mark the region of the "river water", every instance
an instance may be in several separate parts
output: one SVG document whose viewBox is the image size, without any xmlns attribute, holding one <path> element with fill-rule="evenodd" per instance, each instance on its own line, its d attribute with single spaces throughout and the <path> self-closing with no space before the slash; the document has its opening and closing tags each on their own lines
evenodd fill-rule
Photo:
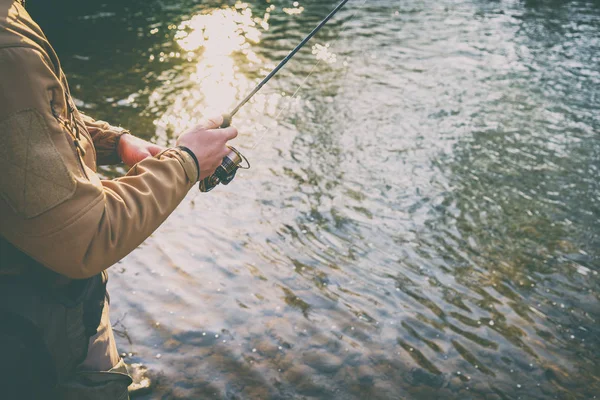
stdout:
<svg viewBox="0 0 600 400">
<path fill-rule="evenodd" d="M 353 0 L 234 120 L 241 133 L 234 143 L 253 163 L 228 186 L 203 195 L 194 189 L 171 217 L 142 246 L 111 269 L 112 320 L 118 332 L 119 347 L 129 362 L 146 364 L 155 373 L 157 385 L 144 399 L 600 399 L 600 3 L 592 1 Z M 53 5 L 28 3 L 57 49 L 80 108 L 94 116 L 128 127 L 137 135 L 164 145 L 204 115 L 230 109 L 335 6 L 335 1 L 244 1 L 104 1 Z M 104 176 L 115 176 L 126 172 L 121 167 L 101 170 Z"/>
</svg>

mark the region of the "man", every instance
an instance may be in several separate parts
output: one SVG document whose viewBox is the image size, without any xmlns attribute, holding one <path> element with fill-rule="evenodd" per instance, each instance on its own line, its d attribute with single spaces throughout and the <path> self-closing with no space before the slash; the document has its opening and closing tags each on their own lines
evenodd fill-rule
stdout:
<svg viewBox="0 0 600 400">
<path fill-rule="evenodd" d="M 134 137 L 126 131 L 83 115 L 75 106 L 57 56 L 38 25 L 32 20 L 20 0 L 0 0 L 0 356 L 0 399 L 126 399 L 130 377 L 117 352 L 108 316 L 105 270 L 136 248 L 166 219 L 196 182 L 212 174 L 228 151 L 226 143 L 237 136 L 236 128 L 219 129 L 221 118 L 208 120 L 180 136 L 176 148 L 165 149 Z M 118 179 L 101 181 L 96 174 L 97 165 L 122 162 L 132 167 L 126 176 Z"/>
</svg>

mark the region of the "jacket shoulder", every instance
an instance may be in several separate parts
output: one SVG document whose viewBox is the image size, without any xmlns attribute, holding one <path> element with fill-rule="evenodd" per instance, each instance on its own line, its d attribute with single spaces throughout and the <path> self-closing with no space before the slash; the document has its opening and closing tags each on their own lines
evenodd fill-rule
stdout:
<svg viewBox="0 0 600 400">
<path fill-rule="evenodd" d="M 60 81 L 60 77 L 56 74 L 52 66 L 47 60 L 43 53 L 35 49 L 26 47 L 12 47 L 8 48 L 0 48 L 0 96 L 0 119 L 12 114 L 17 111 L 25 109 L 51 110 L 51 105 L 54 103 L 58 110 L 62 109 L 63 98 L 63 92 Z"/>
<path fill-rule="evenodd" d="M 59 71 L 58 60 L 53 49 L 41 29 L 22 6 L 14 1 L 0 0 L 0 50 L 6 48 L 28 48 L 36 51 L 43 56 L 46 62 L 50 64 L 55 72 Z"/>
</svg>

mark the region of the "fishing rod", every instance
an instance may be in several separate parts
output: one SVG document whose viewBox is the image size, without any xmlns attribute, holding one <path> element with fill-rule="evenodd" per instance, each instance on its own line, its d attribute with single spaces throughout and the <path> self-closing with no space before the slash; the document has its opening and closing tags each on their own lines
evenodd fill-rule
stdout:
<svg viewBox="0 0 600 400">
<path fill-rule="evenodd" d="M 249 169 L 250 165 L 247 159 L 237 150 L 233 146 L 228 146 L 231 151 L 228 155 L 224 157 L 222 163 L 216 170 L 214 174 L 206 178 L 199 183 L 199 189 L 203 192 L 208 192 L 221 183 L 225 185 L 229 184 L 233 179 L 238 169 Z M 232 118 L 267 82 L 281 70 L 308 41 L 342 8 L 350 0 L 342 0 L 316 28 L 307 36 L 248 94 L 229 114 L 223 115 L 223 122 L 220 128 L 225 128 L 230 126 Z M 242 166 L 245 161 L 246 166 Z"/>
</svg>

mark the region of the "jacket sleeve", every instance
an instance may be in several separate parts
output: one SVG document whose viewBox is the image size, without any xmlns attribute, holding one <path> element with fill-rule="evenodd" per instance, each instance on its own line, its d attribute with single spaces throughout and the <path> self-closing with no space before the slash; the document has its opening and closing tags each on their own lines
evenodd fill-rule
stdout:
<svg viewBox="0 0 600 400">
<path fill-rule="evenodd" d="M 0 171 L 0 235 L 49 269 L 73 279 L 80 279 L 92 276 L 109 267 L 136 248 L 160 225 L 182 200 L 196 181 L 198 172 L 195 163 L 186 152 L 176 149 L 169 149 L 154 158 L 148 158 L 134 166 L 126 176 L 118 179 L 102 181 L 79 157 L 70 134 L 56 116 L 61 114 L 65 107 L 64 93 L 55 72 L 42 53 L 28 48 L 0 49 Z"/>
<path fill-rule="evenodd" d="M 121 159 L 118 153 L 117 149 L 120 137 L 124 134 L 129 132 L 123 128 L 115 127 L 104 121 L 96 120 L 80 112 L 80 115 L 93 141 L 96 152 L 98 165 L 111 165 L 120 163 Z"/>
</svg>

